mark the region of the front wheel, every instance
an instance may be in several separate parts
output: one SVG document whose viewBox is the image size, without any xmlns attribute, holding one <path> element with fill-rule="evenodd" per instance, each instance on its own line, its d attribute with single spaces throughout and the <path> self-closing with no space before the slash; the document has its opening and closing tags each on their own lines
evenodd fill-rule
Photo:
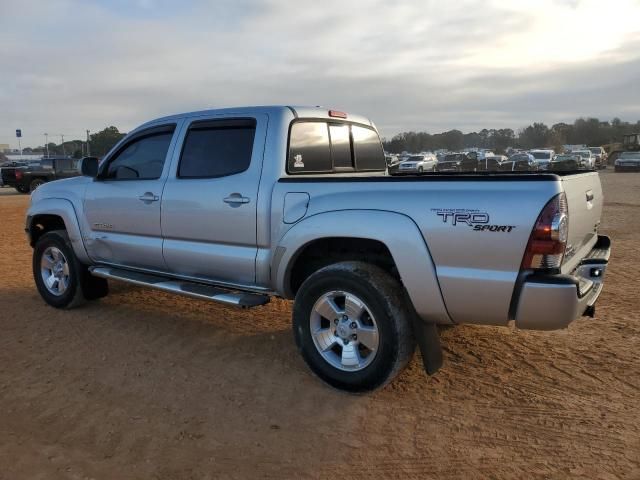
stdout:
<svg viewBox="0 0 640 480">
<path fill-rule="evenodd" d="M 66 231 L 62 230 L 56 230 L 44 234 L 36 243 L 33 254 L 33 273 L 36 286 L 41 296 L 47 304 L 57 308 L 72 308 L 82 304 L 86 300 L 91 300 L 103 297 L 108 294 L 108 285 L 105 279 L 94 277 L 89 273 L 86 266 L 79 262 L 74 253 Z"/>
<path fill-rule="evenodd" d="M 380 268 L 363 262 L 338 262 L 323 268 L 311 275 L 302 285 L 296 295 L 293 312 L 293 327 L 296 343 L 304 359 L 312 371 L 327 383 L 337 388 L 354 392 L 368 391 L 382 386 L 391 381 L 408 363 L 415 349 L 415 344 L 411 327 L 411 315 L 400 283 Z"/>
<path fill-rule="evenodd" d="M 19 185 L 14 188 L 21 194 L 25 194 L 29 193 L 29 188 L 25 186 L 21 185 Z"/>
</svg>

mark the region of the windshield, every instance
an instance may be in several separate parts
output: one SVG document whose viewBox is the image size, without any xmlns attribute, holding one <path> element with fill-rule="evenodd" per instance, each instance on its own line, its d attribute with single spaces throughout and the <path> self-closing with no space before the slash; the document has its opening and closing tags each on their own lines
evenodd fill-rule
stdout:
<svg viewBox="0 0 640 480">
<path fill-rule="evenodd" d="M 623 152 L 620 156 L 619 158 L 629 160 L 629 159 L 640 160 L 640 152 Z"/>
<path fill-rule="evenodd" d="M 534 156 L 533 157 L 538 160 L 550 160 L 551 158 L 551 153 L 549 152 L 537 152 L 533 151 L 529 153 Z"/>
<path fill-rule="evenodd" d="M 421 156 L 412 156 L 408 158 L 408 161 L 422 161 L 423 159 L 423 157 Z"/>
<path fill-rule="evenodd" d="M 591 152 L 587 150 L 585 151 L 578 151 L 572 152 L 576 155 L 579 155 L 585 157 L 589 157 L 591 156 Z"/>
<path fill-rule="evenodd" d="M 596 154 L 600 154 L 601 152 L 600 147 L 594 147 L 589 149 L 592 153 Z"/>
<path fill-rule="evenodd" d="M 452 155 L 447 155 L 444 160 L 445 161 L 449 162 L 454 161 L 461 161 L 462 159 L 462 155 L 460 154 L 456 154 Z"/>
</svg>

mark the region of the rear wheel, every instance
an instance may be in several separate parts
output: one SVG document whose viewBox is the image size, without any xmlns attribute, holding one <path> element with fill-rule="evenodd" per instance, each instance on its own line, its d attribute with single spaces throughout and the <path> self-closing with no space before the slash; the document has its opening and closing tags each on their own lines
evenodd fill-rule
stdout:
<svg viewBox="0 0 640 480">
<path fill-rule="evenodd" d="M 35 190 L 40 186 L 44 184 L 46 182 L 42 179 L 34 179 L 30 184 L 30 190 L 31 192 Z"/>
<path fill-rule="evenodd" d="M 81 304 L 85 301 L 105 297 L 108 293 L 108 285 L 106 280 L 94 277 L 89 273 L 86 266 L 79 262 L 74 253 L 66 231 L 62 230 L 56 230 L 44 234 L 36 243 L 33 254 L 33 275 L 38 290 L 42 298 L 50 305 L 57 308 L 72 308 Z"/>
<path fill-rule="evenodd" d="M 395 279 L 378 267 L 361 262 L 340 262 L 323 268 L 310 276 L 301 286 L 296 296 L 293 314 L 293 326 L 296 343 L 304 359 L 313 372 L 330 385 L 347 391 L 358 392 L 372 390 L 388 383 L 406 366 L 414 351 L 415 345 L 412 333 L 410 311 L 406 305 L 402 287 Z"/>
</svg>

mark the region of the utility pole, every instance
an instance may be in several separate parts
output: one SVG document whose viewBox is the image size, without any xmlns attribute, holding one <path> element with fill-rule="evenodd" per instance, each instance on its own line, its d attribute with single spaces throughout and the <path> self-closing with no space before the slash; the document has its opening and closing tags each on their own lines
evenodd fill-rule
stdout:
<svg viewBox="0 0 640 480">
<path fill-rule="evenodd" d="M 86 131 L 87 139 L 86 138 L 87 151 L 86 156 L 91 156 L 90 151 L 90 130 L 87 129 Z"/>
<path fill-rule="evenodd" d="M 61 144 L 62 148 L 63 156 L 66 156 L 64 145 L 64 135 L 62 134 L 60 134 L 61 138 Z"/>
<path fill-rule="evenodd" d="M 45 141 L 46 156 L 48 159 L 49 155 L 48 138 L 48 133 L 44 133 Z"/>
<path fill-rule="evenodd" d="M 20 129 L 16 129 L 16 136 L 18 139 L 19 148 L 20 156 L 20 160 L 22 160 L 22 151 L 21 144 L 22 130 Z"/>
</svg>

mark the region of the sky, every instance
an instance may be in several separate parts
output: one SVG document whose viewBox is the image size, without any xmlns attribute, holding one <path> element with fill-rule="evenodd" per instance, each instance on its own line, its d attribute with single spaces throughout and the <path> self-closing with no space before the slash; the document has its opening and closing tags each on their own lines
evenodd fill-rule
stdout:
<svg viewBox="0 0 640 480">
<path fill-rule="evenodd" d="M 374 121 L 385 138 L 407 130 L 437 132 L 457 128 L 466 132 L 487 128 L 521 128 L 537 120 L 550 124 L 593 116 L 607 121 L 615 117 L 634 122 L 640 119 L 640 0 L 511 0 L 507 1 L 437 0 L 296 0 L 0 0 L 0 142 L 16 147 L 15 128 L 23 129 L 23 146 L 43 145 L 45 131 L 54 142 L 83 137 L 86 129 L 96 131 L 113 124 L 124 132 L 152 118 L 179 112 L 231 106 L 280 104 L 320 105 L 365 115 Z"/>
</svg>

